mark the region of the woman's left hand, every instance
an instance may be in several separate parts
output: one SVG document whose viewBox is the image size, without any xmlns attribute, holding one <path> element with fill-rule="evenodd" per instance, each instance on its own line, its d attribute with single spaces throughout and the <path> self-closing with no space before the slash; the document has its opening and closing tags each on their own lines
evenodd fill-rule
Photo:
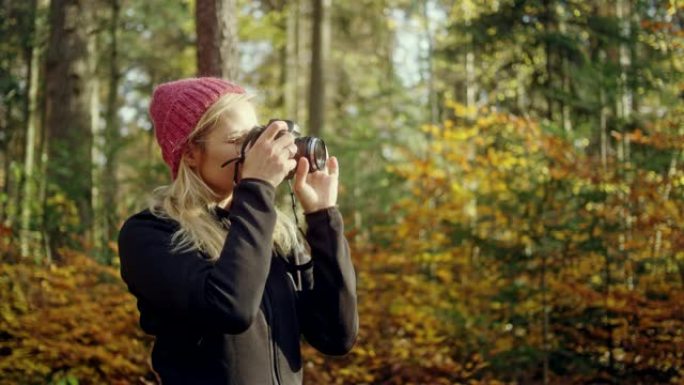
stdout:
<svg viewBox="0 0 684 385">
<path fill-rule="evenodd" d="M 301 203 L 305 213 L 309 213 L 337 205 L 339 166 L 336 157 L 331 157 L 327 160 L 325 169 L 317 171 L 313 173 L 309 173 L 309 163 L 307 159 L 303 157 L 300 158 L 296 169 L 294 191 L 298 199 Z"/>
</svg>

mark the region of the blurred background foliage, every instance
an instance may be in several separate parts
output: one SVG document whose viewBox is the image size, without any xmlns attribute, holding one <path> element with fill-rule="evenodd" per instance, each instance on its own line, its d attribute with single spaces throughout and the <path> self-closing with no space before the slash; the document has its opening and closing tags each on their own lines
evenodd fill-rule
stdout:
<svg viewBox="0 0 684 385">
<path fill-rule="evenodd" d="M 671 384 L 684 382 L 684 103 L 684 4 L 675 0 L 462 0 L 370 0 L 348 1 L 300 0 L 148 0 L 8 0 L 0 10 L 0 384 L 124 384 L 155 383 L 148 361 L 152 339 L 139 329 L 135 302 L 119 278 L 116 236 L 123 219 L 144 207 L 151 189 L 169 182 L 169 173 L 157 149 L 147 109 L 153 87 L 160 82 L 201 74 L 224 76 L 245 85 L 254 96 L 262 121 L 283 116 L 297 120 L 307 133 L 323 137 L 341 165 L 341 204 L 358 277 L 361 330 L 356 346 L 347 357 L 332 359 L 304 346 L 306 384 Z M 206 37 L 203 27 L 219 21 L 230 27 L 226 33 Z"/>
</svg>

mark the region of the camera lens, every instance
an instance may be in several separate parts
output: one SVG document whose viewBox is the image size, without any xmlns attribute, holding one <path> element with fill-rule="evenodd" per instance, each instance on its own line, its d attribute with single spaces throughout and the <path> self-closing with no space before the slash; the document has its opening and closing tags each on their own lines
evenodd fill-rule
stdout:
<svg viewBox="0 0 684 385">
<path fill-rule="evenodd" d="M 324 169 L 327 161 L 327 149 L 323 140 L 316 137 L 299 137 L 294 140 L 298 150 L 297 149 L 296 160 L 303 156 L 309 161 L 309 171 L 313 172 Z"/>
<path fill-rule="evenodd" d="M 313 149 L 311 151 L 313 163 L 315 163 L 318 170 L 323 170 L 325 167 L 327 159 L 327 150 L 323 140 L 316 138 L 311 139 Z"/>
</svg>

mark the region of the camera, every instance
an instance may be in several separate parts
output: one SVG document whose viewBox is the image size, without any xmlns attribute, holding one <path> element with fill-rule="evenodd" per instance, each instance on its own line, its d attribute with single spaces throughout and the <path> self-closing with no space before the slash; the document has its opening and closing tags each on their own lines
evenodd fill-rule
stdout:
<svg viewBox="0 0 684 385">
<path fill-rule="evenodd" d="M 288 132 L 292 133 L 295 137 L 295 143 L 297 151 L 294 157 L 297 163 L 301 157 L 305 157 L 309 163 L 309 172 L 313 172 L 324 169 L 328 158 L 328 153 L 327 148 L 323 140 L 317 137 L 309 136 L 301 136 L 298 124 L 291 120 L 279 119 L 272 119 L 265 125 L 254 127 L 246 136 L 243 146 L 243 151 L 254 143 L 270 124 L 276 121 L 282 121 L 286 123 L 288 128 Z M 292 170 L 287 176 L 288 179 L 294 176 L 295 170 Z M 275 135 L 277 139 L 284 134 L 284 130 Z"/>
</svg>

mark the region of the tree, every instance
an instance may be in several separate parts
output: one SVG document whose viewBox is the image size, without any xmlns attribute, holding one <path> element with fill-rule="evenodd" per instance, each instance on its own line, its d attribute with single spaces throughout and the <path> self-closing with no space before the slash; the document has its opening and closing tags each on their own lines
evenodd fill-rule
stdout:
<svg viewBox="0 0 684 385">
<path fill-rule="evenodd" d="M 199 76 L 214 76 L 236 81 L 239 71 L 239 63 L 237 33 L 237 9 L 236 0 L 197 0 L 195 14 L 197 38 L 197 63 Z"/>
<path fill-rule="evenodd" d="M 92 222 L 91 190 L 92 186 L 92 160 L 91 156 L 92 140 L 90 107 L 91 97 L 90 81 L 92 74 L 89 62 L 90 54 L 88 39 L 88 2 L 79 0 L 53 0 L 50 9 L 50 34 L 47 51 L 46 64 L 46 95 L 45 106 L 48 148 L 47 171 L 46 177 L 48 194 L 45 204 L 47 234 L 49 238 L 50 251 L 52 255 L 58 258 L 57 248 L 66 244 L 68 237 L 81 233 L 87 233 Z"/>
<path fill-rule="evenodd" d="M 0 33 L 3 37 L 3 43 L 0 49 L 0 186 L 0 219 L 4 226 L 12 227 L 19 222 L 21 195 L 25 180 L 22 166 L 25 156 L 26 148 L 25 143 L 30 106 L 29 97 L 29 86 L 25 80 L 31 71 L 32 49 L 35 41 L 36 3 L 32 1 L 26 2 L 5 2 L 0 9 Z"/>
<path fill-rule="evenodd" d="M 99 66 L 98 79 L 102 79 L 105 86 L 104 104 L 102 103 L 104 127 L 94 127 L 93 154 L 99 161 L 94 163 L 93 174 L 94 187 L 93 192 L 93 208 L 94 212 L 93 231 L 93 239 L 94 257 L 101 261 L 111 262 L 113 257 L 111 242 L 117 237 L 119 216 L 116 206 L 112 207 L 111 202 L 117 202 L 119 183 L 117 175 L 118 165 L 118 155 L 124 143 L 121 138 L 118 112 L 121 104 L 119 92 L 122 77 L 120 51 L 121 0 L 107 0 L 106 15 L 101 15 L 99 23 L 102 27 L 98 28 L 98 41 L 107 48 L 102 49 L 102 56 L 98 58 L 100 63 L 107 64 Z"/>
<path fill-rule="evenodd" d="M 37 151 L 39 140 L 39 129 L 38 93 L 40 77 L 41 60 L 44 50 L 44 46 L 38 39 L 38 29 L 41 24 L 38 14 L 38 1 L 32 0 L 30 4 L 34 21 L 34 26 L 32 31 L 29 57 L 30 57 L 26 75 L 28 92 L 27 99 L 26 134 L 24 168 L 24 183 L 21 204 L 21 223 L 20 246 L 22 256 L 30 256 L 30 245 L 35 243 L 35 237 L 31 237 L 30 234 L 35 234 L 35 220 L 31 220 L 37 213 L 39 199 L 38 190 L 38 168 L 36 167 Z M 34 247 L 33 253 L 41 254 Z"/>
<path fill-rule="evenodd" d="M 329 8 L 328 0 L 312 0 L 312 35 L 311 58 L 310 80 L 309 87 L 309 117 L 308 121 L 309 133 L 314 136 L 320 136 L 322 132 L 325 122 L 325 83 L 326 61 L 329 43 L 329 39 L 327 11 Z"/>
</svg>

